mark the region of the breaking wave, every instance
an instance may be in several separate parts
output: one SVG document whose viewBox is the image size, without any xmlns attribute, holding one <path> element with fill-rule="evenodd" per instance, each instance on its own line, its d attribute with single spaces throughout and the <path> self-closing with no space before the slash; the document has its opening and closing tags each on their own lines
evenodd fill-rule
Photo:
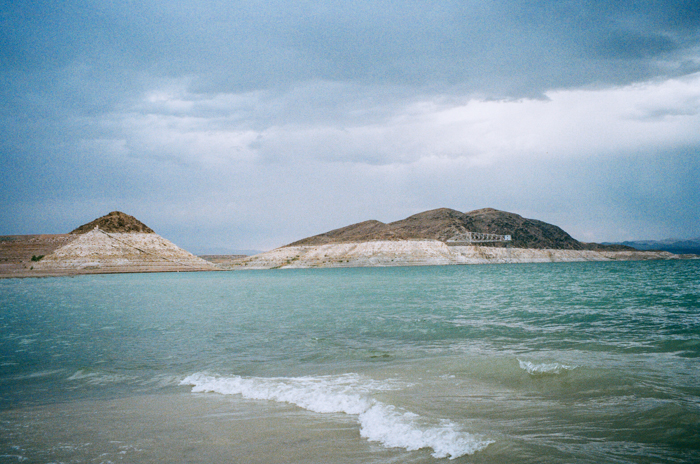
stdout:
<svg viewBox="0 0 700 464">
<path fill-rule="evenodd" d="M 371 398 L 370 393 L 377 391 L 395 390 L 401 387 L 395 384 L 364 379 L 354 374 L 335 376 L 303 377 L 292 378 L 220 377 L 197 373 L 185 378 L 180 385 L 192 385 L 192 392 L 214 392 L 227 395 L 237 394 L 249 399 L 260 399 L 293 404 L 308 410 L 320 413 L 343 413 L 357 416 L 361 436 L 369 440 L 378 442 L 387 447 L 400 447 L 410 451 L 432 447 L 434 458 L 455 458 L 482 450 L 492 442 L 460 430 L 458 425 L 448 420 L 441 420 L 437 423 L 429 423 L 416 414 Z"/>
<path fill-rule="evenodd" d="M 576 369 L 577 366 L 570 366 L 558 363 L 545 363 L 537 364 L 527 361 L 518 360 L 520 368 L 528 372 L 528 374 L 535 376 L 540 375 L 555 375 Z"/>
</svg>

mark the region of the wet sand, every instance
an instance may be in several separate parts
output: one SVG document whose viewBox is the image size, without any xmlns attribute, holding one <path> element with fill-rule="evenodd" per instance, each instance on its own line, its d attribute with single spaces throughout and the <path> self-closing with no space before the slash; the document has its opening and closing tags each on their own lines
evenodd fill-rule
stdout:
<svg viewBox="0 0 700 464">
<path fill-rule="evenodd" d="M 349 463 L 434 462 L 428 451 L 410 452 L 400 449 L 389 449 L 361 438 L 356 420 L 346 415 L 317 414 L 290 405 L 228 397 L 212 394 L 183 393 L 179 394 L 148 395 L 102 400 L 85 400 L 42 406 L 13 409 L 0 412 L 1 433 L 4 437 L 0 450 L 0 458 L 20 462 L 129 462 L 152 463 L 175 462 L 202 463 L 222 462 L 269 463 Z"/>
</svg>

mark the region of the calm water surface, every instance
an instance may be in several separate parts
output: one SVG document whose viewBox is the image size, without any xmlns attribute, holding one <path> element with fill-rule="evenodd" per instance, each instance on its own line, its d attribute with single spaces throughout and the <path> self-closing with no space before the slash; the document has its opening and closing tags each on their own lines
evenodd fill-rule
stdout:
<svg viewBox="0 0 700 464">
<path fill-rule="evenodd" d="M 324 462 L 426 463 L 452 459 L 464 463 L 659 463 L 700 462 L 700 260 L 655 262 L 579 263 L 296 270 L 85 276 L 70 278 L 0 280 L 0 462 Z"/>
</svg>

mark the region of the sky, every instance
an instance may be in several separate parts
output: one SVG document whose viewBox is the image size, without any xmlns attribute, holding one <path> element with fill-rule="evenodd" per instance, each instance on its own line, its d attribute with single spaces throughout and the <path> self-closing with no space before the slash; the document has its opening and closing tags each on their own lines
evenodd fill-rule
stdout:
<svg viewBox="0 0 700 464">
<path fill-rule="evenodd" d="M 116 209 L 132 215 L 183 248 L 199 254 L 272 249 L 302 238 L 369 219 L 390 222 L 442 206 L 462 211 L 491 207 L 558 225 L 578 240 L 590 242 L 699 237 L 700 229 L 700 11 L 695 0 L 615 1 L 520 1 L 384 0 L 358 1 L 82 0 L 0 0 L 0 234 L 64 233 Z"/>
</svg>

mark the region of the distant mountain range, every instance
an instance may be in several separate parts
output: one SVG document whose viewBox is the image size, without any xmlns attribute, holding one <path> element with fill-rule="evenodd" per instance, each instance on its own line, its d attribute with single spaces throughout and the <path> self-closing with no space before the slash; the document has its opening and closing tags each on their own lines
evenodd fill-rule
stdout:
<svg viewBox="0 0 700 464">
<path fill-rule="evenodd" d="M 605 243 L 608 245 L 621 245 L 631 247 L 638 250 L 645 251 L 667 251 L 676 254 L 700 254 L 700 237 L 686 240 L 673 239 L 655 240 L 624 241 L 617 243 Z"/>
<path fill-rule="evenodd" d="M 588 250 L 624 251 L 632 249 L 622 245 L 606 245 L 579 242 L 559 227 L 534 219 L 527 219 L 517 214 L 489 208 L 480 209 L 464 213 L 449 208 L 441 208 L 416 214 L 405 219 L 387 224 L 374 220 L 366 221 L 300 240 L 286 246 L 313 246 L 331 244 L 385 240 L 393 241 L 404 240 L 433 240 L 446 241 L 459 234 L 466 232 L 476 232 L 511 236 L 512 240 L 509 244 L 517 248 L 544 249 Z M 501 243 L 490 246 L 505 246 Z"/>
</svg>

